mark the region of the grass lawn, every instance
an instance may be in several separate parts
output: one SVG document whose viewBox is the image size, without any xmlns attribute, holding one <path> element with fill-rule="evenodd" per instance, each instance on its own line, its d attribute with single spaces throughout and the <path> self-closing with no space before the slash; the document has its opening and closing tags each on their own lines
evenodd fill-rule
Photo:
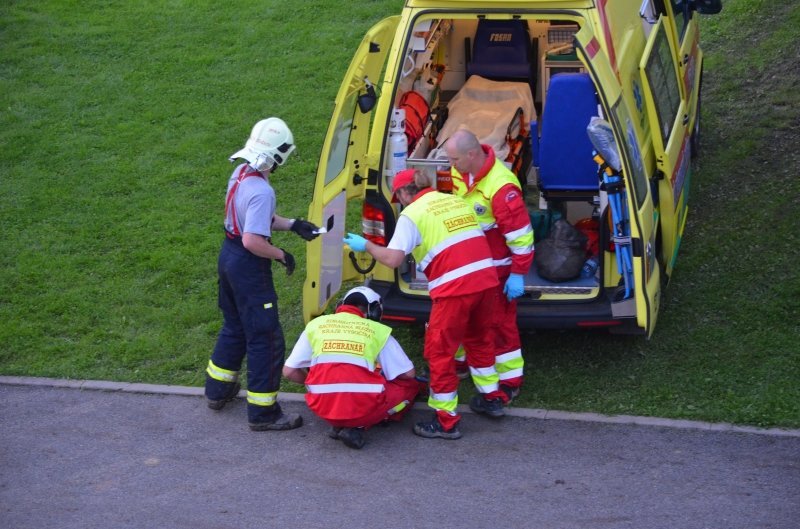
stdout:
<svg viewBox="0 0 800 529">
<path fill-rule="evenodd" d="M 216 306 L 216 257 L 220 241 L 225 184 L 232 168 L 226 158 L 242 146 L 255 120 L 268 115 L 282 116 L 292 128 L 298 148 L 291 160 L 274 178 L 281 215 L 305 216 L 317 160 L 339 82 L 363 33 L 382 17 L 399 12 L 403 1 L 383 0 L 347 4 L 326 0 L 291 3 L 230 1 L 126 2 L 22 0 L 0 4 L 0 245 L 0 374 L 202 385 L 205 366 L 222 319 Z M 797 269 L 800 145 L 800 56 L 800 5 L 792 0 L 726 0 L 722 14 L 703 19 L 702 40 L 706 58 L 702 99 L 703 150 L 692 174 L 690 216 L 677 267 L 663 298 L 658 326 L 651 340 L 602 334 L 545 332 L 524 336 L 528 380 L 519 406 L 662 416 L 768 426 L 800 427 L 799 277 Z M 280 269 L 275 274 L 288 348 L 302 331 L 301 298 L 305 253 L 303 241 L 292 234 L 279 234 L 274 241 L 298 257 L 298 272 L 287 279 Z M 395 333 L 417 363 L 421 363 L 421 330 L 403 328 Z"/>
</svg>

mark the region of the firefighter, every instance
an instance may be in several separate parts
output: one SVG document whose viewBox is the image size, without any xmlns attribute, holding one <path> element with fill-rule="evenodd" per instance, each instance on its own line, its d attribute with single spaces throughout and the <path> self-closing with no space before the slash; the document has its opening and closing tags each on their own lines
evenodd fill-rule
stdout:
<svg viewBox="0 0 800 529">
<path fill-rule="evenodd" d="M 413 254 L 419 268 L 427 277 L 432 306 L 424 344 L 424 356 L 429 365 L 430 379 L 429 406 L 435 411 L 432 420 L 415 424 L 413 433 L 426 438 L 458 439 L 462 436 L 458 426 L 461 417 L 457 412 L 459 379 L 456 373 L 455 354 L 460 343 L 467 345 L 467 357 L 473 381 L 479 393 L 471 399 L 470 405 L 474 410 L 495 418 L 504 416 L 502 396 L 494 363 L 493 331 L 486 323 L 486 314 L 492 314 L 498 281 L 488 244 L 468 203 L 458 197 L 433 190 L 425 176 L 412 169 L 397 172 L 393 181 L 393 199 L 404 206 L 391 240 L 385 248 L 354 234 L 348 234 L 344 241 L 355 251 L 366 251 L 384 265 L 395 268 L 405 261 L 406 255 Z"/>
<path fill-rule="evenodd" d="M 291 230 L 307 241 L 316 237 L 317 227 L 310 222 L 285 218 L 276 214 L 276 196 L 269 179 L 295 149 L 292 132 L 281 119 L 272 117 L 256 123 L 244 148 L 232 155 L 230 161 L 241 159 L 246 161 L 235 168 L 229 180 L 225 206 L 224 237 L 218 260 L 218 301 L 224 320 L 212 355 L 208 363 L 205 390 L 208 407 L 219 411 L 238 394 L 240 387 L 238 380 L 243 358 L 247 356 L 247 407 L 249 427 L 254 431 L 294 429 L 302 425 L 302 417 L 298 414 L 284 414 L 276 399 L 279 386 L 285 351 L 285 341 L 279 320 L 277 297 L 272 278 L 272 261 L 284 266 L 288 276 L 294 271 L 295 261 L 290 253 L 273 245 L 271 239 L 273 232 Z"/>
<path fill-rule="evenodd" d="M 283 375 L 291 381 L 306 385 L 306 401 L 312 411 L 332 426 L 328 436 L 341 440 L 349 448 L 360 449 L 365 445 L 364 431 L 379 423 L 400 421 L 411 408 L 422 384 L 416 380 L 414 365 L 391 334 L 391 328 L 381 323 L 382 305 L 379 295 L 368 287 L 362 286 L 350 290 L 338 305 L 334 314 L 318 317 L 310 322 L 299 338 L 283 368 Z"/>
<path fill-rule="evenodd" d="M 489 243 L 500 283 L 498 288 L 494 326 L 497 339 L 496 361 L 495 365 L 500 379 L 500 387 L 504 395 L 504 402 L 508 403 L 518 395 L 523 381 L 523 360 L 519 332 L 517 326 L 516 299 L 524 293 L 524 278 L 533 262 L 534 252 L 533 230 L 518 178 L 497 158 L 490 146 L 481 144 L 475 135 L 466 129 L 460 129 L 445 142 L 445 151 L 451 165 L 453 193 L 464 198 L 472 207 Z"/>
</svg>

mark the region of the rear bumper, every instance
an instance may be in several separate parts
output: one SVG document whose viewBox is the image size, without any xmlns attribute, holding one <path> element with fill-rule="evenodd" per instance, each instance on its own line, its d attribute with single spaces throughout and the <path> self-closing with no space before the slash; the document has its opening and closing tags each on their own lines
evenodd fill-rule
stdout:
<svg viewBox="0 0 800 529">
<path fill-rule="evenodd" d="M 536 302 L 523 296 L 518 303 L 518 325 L 521 330 L 550 329 L 580 329 L 607 328 L 610 332 L 622 334 L 642 334 L 643 330 L 637 326 L 635 318 L 613 319 L 610 299 L 603 295 L 592 301 L 583 303 L 573 302 Z M 428 297 L 411 296 L 401 292 L 395 283 L 379 281 L 372 281 L 369 286 L 381 295 L 383 302 L 383 323 L 395 327 L 409 325 L 423 325 L 427 322 L 432 304 Z"/>
</svg>

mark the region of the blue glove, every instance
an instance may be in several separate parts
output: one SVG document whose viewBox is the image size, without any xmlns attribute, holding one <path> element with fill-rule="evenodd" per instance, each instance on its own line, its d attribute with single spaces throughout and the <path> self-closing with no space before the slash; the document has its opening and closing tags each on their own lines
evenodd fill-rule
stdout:
<svg viewBox="0 0 800 529">
<path fill-rule="evenodd" d="M 366 246 L 367 240 L 363 237 L 352 233 L 348 233 L 346 237 L 343 239 L 344 243 L 348 245 L 353 251 L 362 252 L 366 251 Z"/>
<path fill-rule="evenodd" d="M 511 273 L 504 286 L 503 291 L 509 301 L 521 296 L 524 292 L 524 285 L 523 276 L 520 274 Z"/>
</svg>

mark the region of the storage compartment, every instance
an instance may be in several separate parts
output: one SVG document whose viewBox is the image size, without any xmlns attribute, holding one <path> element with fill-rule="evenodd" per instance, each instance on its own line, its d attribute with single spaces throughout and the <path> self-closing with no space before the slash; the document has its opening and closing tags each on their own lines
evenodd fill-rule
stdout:
<svg viewBox="0 0 800 529">
<path fill-rule="evenodd" d="M 581 151 L 565 149 L 555 154 L 563 160 L 550 160 L 555 165 L 573 163 L 575 158 L 583 159 L 589 170 L 579 194 L 574 196 L 569 193 L 549 194 L 540 187 L 538 149 L 543 106 L 547 113 L 547 94 L 551 78 L 563 72 L 584 72 L 584 67 L 572 50 L 572 40 L 579 27 L 573 22 L 563 20 L 523 19 L 507 20 L 489 24 L 476 20 L 436 20 L 419 21 L 408 44 L 395 95 L 394 108 L 406 108 L 406 119 L 418 120 L 419 113 L 408 110 L 407 102 L 410 97 L 424 99 L 429 107 L 420 137 L 416 137 L 418 124 L 408 125 L 408 151 L 404 166 L 422 169 L 441 192 L 450 192 L 449 167 L 442 145 L 458 128 L 468 128 L 484 143 L 491 146 L 497 155 L 519 178 L 532 219 L 541 224 L 540 219 L 558 217 L 574 224 L 584 219 L 594 219 L 595 232 L 592 239 L 600 240 L 602 210 L 600 192 L 591 150 L 584 152 L 586 143 L 585 124 L 577 124 L 569 134 L 583 135 Z M 593 256 L 596 267 L 570 280 L 555 282 L 539 276 L 535 262 L 525 279 L 526 292 L 532 300 L 576 299 L 592 299 L 600 295 L 604 282 L 617 280 L 605 270 L 613 260 L 613 254 L 602 251 Z M 422 291 L 428 287 L 423 273 L 416 270 L 412 259 L 401 271 L 405 290 Z M 489 67 L 481 61 L 502 49 L 507 50 L 503 63 Z M 390 186 L 394 171 L 387 166 L 385 170 L 386 185 Z M 537 241 L 548 234 L 540 228 Z M 560 141 L 557 135 L 547 139 L 556 144 Z M 564 138 L 565 143 L 575 143 L 575 138 Z M 385 158 L 390 161 L 392 152 L 387 152 Z M 596 101 L 591 108 L 596 113 Z"/>
</svg>

